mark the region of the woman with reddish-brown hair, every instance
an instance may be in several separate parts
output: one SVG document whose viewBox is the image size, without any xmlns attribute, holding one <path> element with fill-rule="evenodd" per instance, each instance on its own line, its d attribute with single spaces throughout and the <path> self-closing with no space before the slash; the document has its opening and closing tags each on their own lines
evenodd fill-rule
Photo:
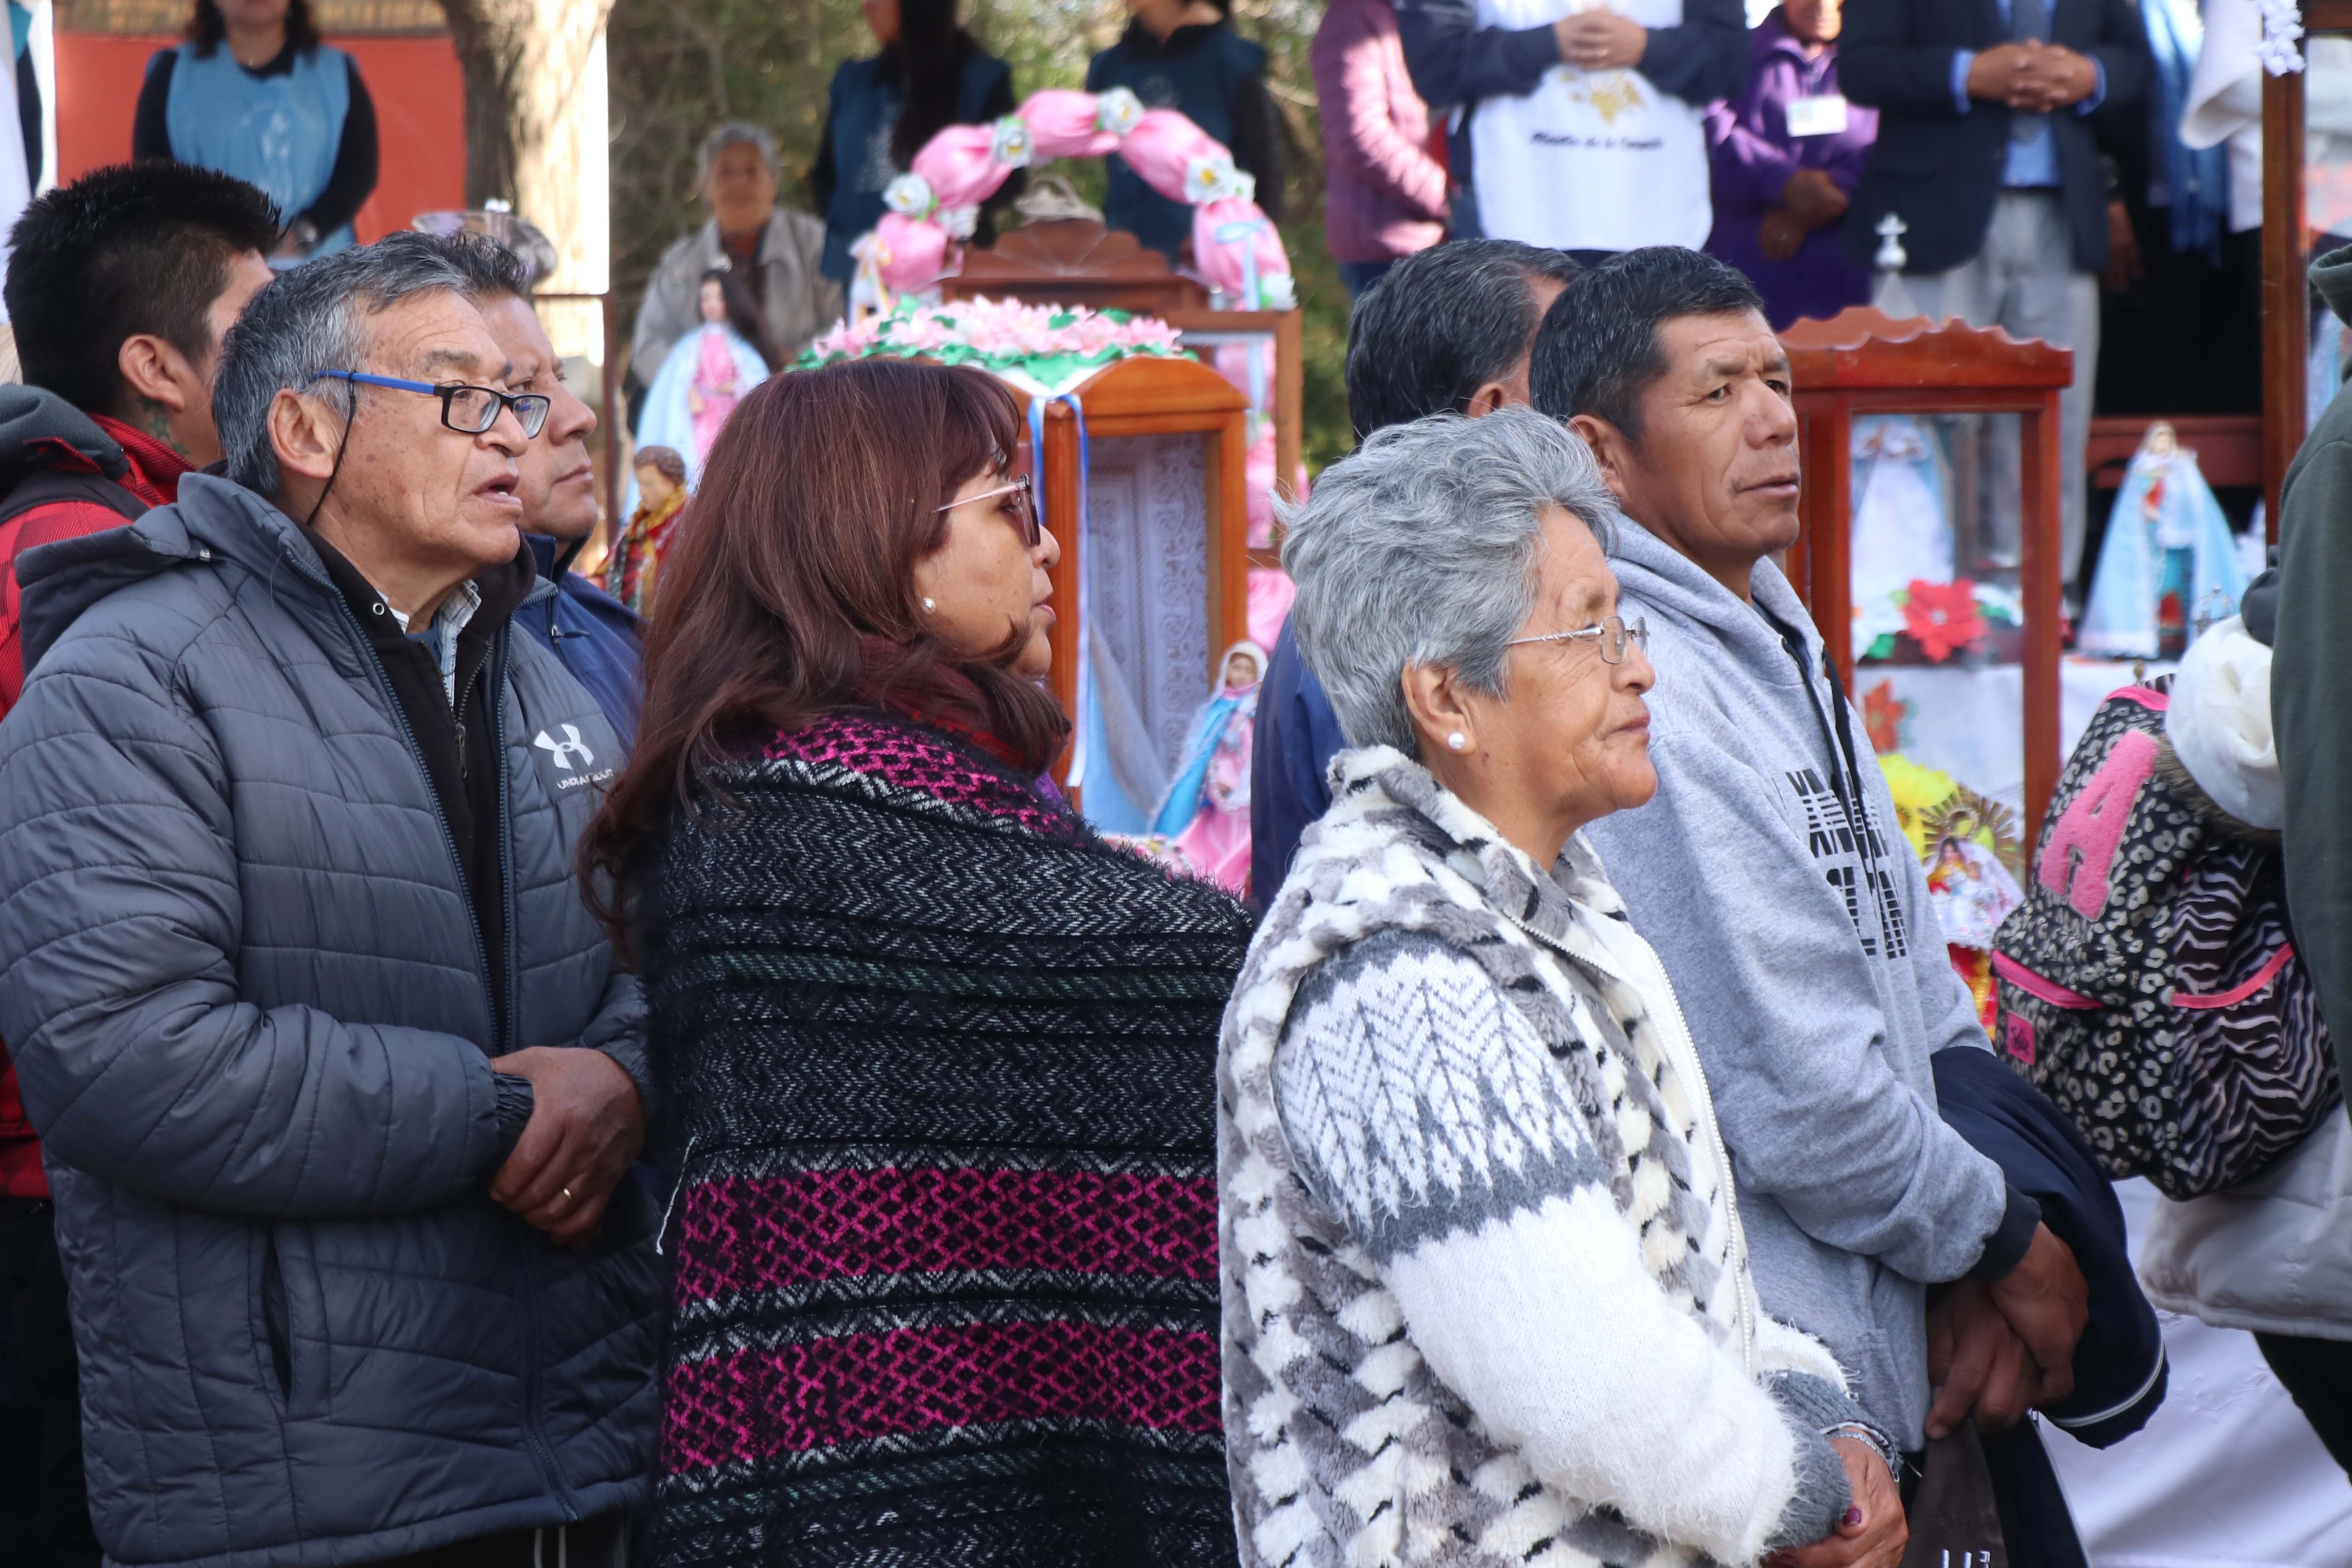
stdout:
<svg viewBox="0 0 2352 1568">
<path fill-rule="evenodd" d="M 1249 937 L 1244 910 L 1211 884 L 1181 879 L 1096 837 L 1045 777 L 1069 725 L 1047 691 L 1050 569 L 1060 553 L 1014 466 L 1022 421 L 1013 394 L 980 371 L 875 359 L 771 379 L 746 397 L 720 435 L 669 554 L 646 651 L 646 697 L 635 758 L 612 789 L 585 850 L 590 882 L 645 971 L 678 1191 L 665 1242 L 677 1268 L 665 1373 L 660 1563 L 1193 1564 L 1236 1559 L 1219 1412 L 1213 1092 L 1216 1029 Z"/>
</svg>

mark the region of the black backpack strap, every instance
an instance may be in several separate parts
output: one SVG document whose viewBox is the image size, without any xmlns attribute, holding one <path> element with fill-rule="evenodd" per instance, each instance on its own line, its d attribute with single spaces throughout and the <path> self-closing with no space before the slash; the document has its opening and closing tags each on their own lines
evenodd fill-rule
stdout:
<svg viewBox="0 0 2352 1568">
<path fill-rule="evenodd" d="M 128 521 L 136 521 L 151 507 L 126 487 L 96 473 L 38 469 L 25 474 L 0 498 L 0 525 L 39 507 L 63 502 L 81 503 L 113 510 Z"/>
</svg>

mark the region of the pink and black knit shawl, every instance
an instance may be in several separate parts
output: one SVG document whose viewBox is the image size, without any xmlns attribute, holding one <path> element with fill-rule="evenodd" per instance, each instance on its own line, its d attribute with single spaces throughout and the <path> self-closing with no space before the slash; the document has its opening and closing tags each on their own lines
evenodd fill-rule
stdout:
<svg viewBox="0 0 2352 1568">
<path fill-rule="evenodd" d="M 1236 1557 L 1219 1410 L 1213 1103 L 1216 1029 L 1250 935 L 1246 912 L 1210 884 L 1180 880 L 1100 841 L 1065 808 L 955 737 L 893 716 L 856 711 L 778 738 L 676 821 L 657 852 L 642 945 L 682 1187 L 667 1236 L 676 1263 L 658 1496 L 660 1562 L 666 1565 L 1226 1564 Z"/>
</svg>

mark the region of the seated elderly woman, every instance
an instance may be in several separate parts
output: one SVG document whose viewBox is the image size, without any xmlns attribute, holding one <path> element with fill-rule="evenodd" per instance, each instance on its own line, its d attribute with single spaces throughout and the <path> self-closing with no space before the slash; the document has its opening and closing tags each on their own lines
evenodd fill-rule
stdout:
<svg viewBox="0 0 2352 1568">
<path fill-rule="evenodd" d="M 1299 585 L 1292 623 L 1353 747 L 1333 760 L 1334 805 L 1309 831 L 1257 936 L 1224 1020 L 1220 1060 L 1225 1427 L 1245 1557 L 1296 1563 L 1896 1563 L 1904 1531 L 1880 1437 L 1861 1424 L 1837 1363 L 1819 1343 L 1759 1311 L 1704 1075 L 1667 978 L 1577 830 L 1651 798 L 1643 627 L 1623 623 L 1603 549 L 1614 510 L 1581 440 L 1530 410 L 1506 410 L 1474 422 L 1445 414 L 1383 431 L 1325 474 L 1289 525 L 1284 560 Z"/>
</svg>

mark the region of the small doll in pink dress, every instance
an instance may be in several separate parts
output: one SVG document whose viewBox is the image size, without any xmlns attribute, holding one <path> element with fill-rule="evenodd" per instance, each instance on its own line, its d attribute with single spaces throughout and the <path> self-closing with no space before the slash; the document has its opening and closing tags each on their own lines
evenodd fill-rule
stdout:
<svg viewBox="0 0 2352 1568">
<path fill-rule="evenodd" d="M 1151 831 L 1166 838 L 1193 870 L 1240 896 L 1246 891 L 1250 857 L 1250 777 L 1255 714 L 1266 656 L 1257 644 L 1244 640 L 1228 649 L 1222 663 L 1220 686 L 1194 717 L 1174 779 L 1155 816 Z"/>
<path fill-rule="evenodd" d="M 716 268 L 705 274 L 699 286 L 700 326 L 679 340 L 665 361 L 647 396 L 646 419 L 638 430 L 639 441 L 676 448 L 688 459 L 691 485 L 730 413 L 744 397 L 769 374 L 772 364 L 765 350 L 766 333 L 759 310 L 740 276 L 728 269 Z"/>
</svg>

